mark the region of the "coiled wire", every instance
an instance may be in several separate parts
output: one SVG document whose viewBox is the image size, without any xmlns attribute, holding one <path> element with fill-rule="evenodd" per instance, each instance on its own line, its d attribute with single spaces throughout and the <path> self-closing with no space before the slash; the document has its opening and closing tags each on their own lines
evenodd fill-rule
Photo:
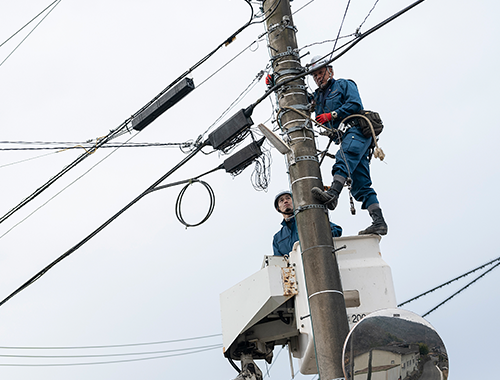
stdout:
<svg viewBox="0 0 500 380">
<path fill-rule="evenodd" d="M 180 192 L 177 198 L 175 208 L 176 212 L 176 216 L 179 221 L 188 228 L 189 227 L 195 227 L 200 225 L 207 221 L 213 212 L 215 207 L 215 194 L 213 190 L 209 184 L 201 180 L 196 179 L 192 179 L 189 183 L 186 184 Z M 182 215 L 181 209 L 182 199 L 185 193 L 189 186 L 196 182 L 202 184 L 207 190 L 209 194 L 210 199 L 210 203 L 208 211 L 205 217 L 199 222 L 195 224 L 190 224 L 185 221 Z"/>
</svg>

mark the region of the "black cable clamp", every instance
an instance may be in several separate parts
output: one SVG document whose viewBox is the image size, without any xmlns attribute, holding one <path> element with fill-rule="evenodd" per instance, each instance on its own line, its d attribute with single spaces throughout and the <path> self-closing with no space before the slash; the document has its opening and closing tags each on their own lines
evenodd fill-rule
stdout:
<svg viewBox="0 0 500 380">
<path fill-rule="evenodd" d="M 294 216 L 295 216 L 300 212 L 305 211 L 311 209 L 323 209 L 327 214 L 328 212 L 328 210 L 325 205 L 321 204 L 308 204 L 310 205 L 298 206 L 294 211 Z"/>
</svg>

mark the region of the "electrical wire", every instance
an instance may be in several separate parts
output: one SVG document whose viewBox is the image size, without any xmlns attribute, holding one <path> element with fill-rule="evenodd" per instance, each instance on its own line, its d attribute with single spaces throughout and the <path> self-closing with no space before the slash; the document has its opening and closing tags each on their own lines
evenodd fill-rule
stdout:
<svg viewBox="0 0 500 380">
<path fill-rule="evenodd" d="M 46 201 L 36 208 L 25 217 L 15 224 L 9 229 L 1 235 L 0 234 L 0 239 L 5 236 L 15 228 L 24 222 L 30 217 L 43 207 L 47 205 L 51 201 L 71 186 L 86 175 L 92 170 L 117 151 L 120 147 L 119 145 L 111 152 L 106 156 L 100 160 L 95 164 L 74 180 L 64 187 L 58 192 L 51 197 Z M 124 142 L 126 143 L 135 136 L 131 136 L 128 141 Z"/>
<path fill-rule="evenodd" d="M 404 302 L 397 305 L 399 307 L 400 307 L 411 302 L 416 300 L 445 286 L 450 284 L 475 272 L 484 268 L 489 265 L 491 265 L 496 262 L 500 261 L 500 257 L 497 258 L 486 263 L 478 267 L 463 274 L 448 281 L 423 293 L 412 298 Z"/>
<path fill-rule="evenodd" d="M 20 32 L 32 22 L 42 14 L 48 9 L 55 3 L 61 0 L 55 0 L 38 14 L 22 27 L 16 32 L 4 41 L 0 46 L 1 47 Z"/>
<path fill-rule="evenodd" d="M 251 23 L 254 15 L 253 8 L 249 0 L 243 0 L 251 7 L 251 15 L 249 21 L 241 27 L 227 39 L 186 71 L 164 89 L 155 97 L 138 111 L 120 125 L 117 129 L 113 130 L 96 143 L 91 153 L 86 152 L 77 158 L 77 159 L 67 166 L 43 185 L 0 218 L 0 224 L 3 222 L 16 212 L 34 199 L 44 191 L 65 174 L 102 146 L 113 139 L 125 133 L 130 133 L 129 127 L 133 119 L 143 112 L 153 104 L 164 94 L 184 78 L 201 65 L 217 52 L 222 46 L 226 46 L 232 42 L 240 32 L 248 27 Z"/>
<path fill-rule="evenodd" d="M 71 355 L 28 355 L 0 354 L 0 357 L 5 358 L 33 358 L 52 359 L 56 359 L 90 358 L 94 358 L 124 356 L 132 356 L 149 355 L 163 353 L 168 353 L 190 351 L 202 349 L 220 348 L 223 344 L 214 344 L 210 345 L 200 346 L 194 347 L 166 350 L 148 351 L 144 352 L 122 353 L 100 354 L 93 354 Z"/>
<path fill-rule="evenodd" d="M 51 146 L 29 148 L 25 147 L 1 148 L 0 147 L 0 151 L 23 151 L 46 150 L 59 150 L 63 151 L 68 150 L 81 149 L 92 150 L 94 146 L 87 143 L 73 143 L 75 144 L 64 146 L 60 145 L 51 147 Z M 100 148 L 114 148 L 118 147 L 125 148 L 150 147 L 187 147 L 193 144 L 190 142 L 183 142 L 181 143 L 137 143 L 115 144 L 110 144 L 104 145 Z M 27 144 L 35 144 L 33 143 L 26 143 Z"/>
<path fill-rule="evenodd" d="M 27 148 L 0 148 L 0 151 L 24 151 L 47 150 L 56 150 L 58 151 L 36 156 L 2 165 L 0 165 L 0 169 L 6 167 L 15 165 L 45 157 L 51 155 L 77 149 L 85 149 L 88 153 L 93 147 L 89 145 L 85 146 L 81 144 L 74 143 L 78 145 L 66 146 Z M 182 143 L 131 143 L 129 142 L 121 144 L 111 144 L 103 145 L 100 149 L 111 148 L 137 148 L 152 147 L 165 148 L 176 147 L 182 150 L 193 146 L 193 140 Z"/>
<path fill-rule="evenodd" d="M 251 182 L 255 190 L 260 191 L 267 191 L 269 187 L 271 180 L 270 169 L 272 162 L 272 158 L 270 150 L 262 146 L 261 149 L 262 153 L 255 161 L 255 165 L 254 170 L 251 175 Z"/>
<path fill-rule="evenodd" d="M 342 30 L 346 17 L 350 4 L 350 0 L 348 0 L 344 14 L 338 31 L 331 54 L 335 53 L 334 52 Z"/>
<path fill-rule="evenodd" d="M 311 3 L 315 1 L 316 0 L 310 0 L 310 1 L 294 12 L 291 14 L 294 15 L 303 9 L 307 6 L 311 4 Z"/>
<path fill-rule="evenodd" d="M 130 362 L 134 362 L 141 361 L 158 359 L 172 357 L 183 356 L 198 353 L 204 352 L 223 347 L 220 345 L 215 347 L 202 349 L 185 353 L 174 354 L 170 355 L 164 355 L 152 357 L 120 360 L 112 361 L 97 362 L 75 363 L 66 363 L 44 364 L 0 364 L 0 366 L 19 367 L 49 367 L 74 366 L 91 365 L 112 364 Z"/>
<path fill-rule="evenodd" d="M 3 300 L 0 303 L 0 307 L 13 297 L 34 283 L 61 261 L 69 256 L 81 247 L 95 236 L 122 214 L 146 195 L 153 191 L 158 186 L 167 178 L 197 154 L 204 146 L 208 144 L 208 141 L 206 141 L 197 147 L 197 149 L 192 152 L 166 173 L 133 200 L 86 237 L 70 249 L 53 261 L 27 281 Z"/>
<path fill-rule="evenodd" d="M 255 86 L 262 77 L 265 71 L 261 71 L 255 75 L 252 81 L 236 98 L 222 113 L 202 134 L 201 137 L 204 138 L 214 127 L 216 125 L 246 96 Z M 234 148 L 235 144 L 231 144 L 231 149 Z M 228 154 L 228 151 L 224 151 L 224 153 Z"/>
<path fill-rule="evenodd" d="M 267 370 L 267 372 L 263 377 L 264 379 L 267 375 L 268 376 L 270 377 L 269 372 L 272 368 L 276 362 L 279 356 L 283 350 L 284 348 L 284 346 L 282 346 L 280 350 L 279 350 L 277 354 L 274 358 L 273 361 Z"/>
<path fill-rule="evenodd" d="M 258 17 L 263 17 L 267 12 L 269 14 L 263 18 L 265 19 L 251 23 L 253 24 L 262 23 L 268 20 L 279 6 L 281 2 L 281 0 L 275 0 L 275 4 L 274 8 L 272 8 L 274 4 L 265 12 L 262 13 L 262 16 L 260 15 L 255 16 Z M 267 1 L 265 0 L 262 2 Z"/>
<path fill-rule="evenodd" d="M 190 227 L 194 227 L 198 226 L 202 224 L 209 219 L 213 212 L 215 207 L 215 195 L 213 190 L 208 183 L 197 179 L 194 179 L 188 183 L 181 191 L 178 196 L 175 207 L 177 220 L 178 219 L 186 228 Z M 185 221 L 183 217 L 181 208 L 182 204 L 182 199 L 187 189 L 194 183 L 199 183 L 203 185 L 206 189 L 209 195 L 210 202 L 208 210 L 206 216 L 199 222 L 194 224 L 190 224 Z"/>
<path fill-rule="evenodd" d="M 497 267 L 500 266 L 500 263 L 498 263 L 482 274 L 462 288 L 446 299 L 429 311 L 422 315 L 423 318 L 440 307 L 460 293 L 474 283 Z"/>
<path fill-rule="evenodd" d="M 57 2 L 52 8 L 35 26 L 21 41 L 7 56 L 0 64 L 1 67 L 5 61 L 17 50 L 20 46 L 34 31 L 57 6 L 62 0 L 56 0 Z M 18 31 L 6 41 L 2 44 L 2 45 L 19 32 L 20 31 Z M 56 2 L 54 2 L 45 9 L 41 13 L 46 12 L 44 11 Z M 34 19 L 33 19 L 27 24 L 31 23 Z M 34 18 L 36 18 L 40 15 L 38 15 Z"/>
<path fill-rule="evenodd" d="M 379 1 L 380 0 L 376 0 L 374 4 L 363 21 L 359 26 L 356 31 L 356 34 L 359 34 L 359 31 L 367 20 L 372 13 L 375 8 L 377 5 Z"/>
<path fill-rule="evenodd" d="M 124 344 L 101 345 L 81 346 L 0 346 L 0 349 L 8 349 L 31 350 L 61 350 L 84 349 L 97 349 L 108 348 L 129 347 L 142 346 L 163 344 L 183 342 L 210 338 L 223 336 L 220 333 L 219 334 L 215 334 L 186 338 L 171 340 L 151 342 L 132 343 Z"/>
<path fill-rule="evenodd" d="M 315 70 L 329 65 L 341 57 L 363 39 L 389 23 L 393 21 L 416 6 L 425 1 L 426 0 L 417 0 L 417 1 L 386 19 L 365 32 L 358 35 L 352 40 L 337 48 L 336 51 L 337 51 L 345 47 L 345 50 L 333 57 L 323 64 L 315 68 Z M 306 70 L 305 72 L 298 74 L 280 82 L 271 87 L 259 98 L 247 109 L 252 110 L 272 93 L 291 82 L 311 74 L 312 70 Z M 332 54 L 329 51 L 323 58 Z"/>
<path fill-rule="evenodd" d="M 51 155 L 59 153 L 57 152 L 52 152 L 48 153 L 25 159 L 13 162 L 2 165 L 0 165 L 0 168 L 2 168 L 15 165 L 26 162 L 42 158 Z"/>
</svg>

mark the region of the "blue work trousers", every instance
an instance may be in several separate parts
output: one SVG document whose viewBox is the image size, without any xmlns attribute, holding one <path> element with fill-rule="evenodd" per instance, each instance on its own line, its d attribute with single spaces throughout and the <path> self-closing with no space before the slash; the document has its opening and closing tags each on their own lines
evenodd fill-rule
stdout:
<svg viewBox="0 0 500 380">
<path fill-rule="evenodd" d="M 332 169 L 332 175 L 340 175 L 346 178 L 351 177 L 352 181 L 352 186 L 351 191 L 352 195 L 357 201 L 362 202 L 362 209 L 367 209 L 371 204 L 378 203 L 377 195 L 373 188 L 370 173 L 370 147 L 372 139 L 364 137 L 358 127 L 353 127 L 344 135 L 339 149 L 336 154 L 336 161 Z"/>
</svg>

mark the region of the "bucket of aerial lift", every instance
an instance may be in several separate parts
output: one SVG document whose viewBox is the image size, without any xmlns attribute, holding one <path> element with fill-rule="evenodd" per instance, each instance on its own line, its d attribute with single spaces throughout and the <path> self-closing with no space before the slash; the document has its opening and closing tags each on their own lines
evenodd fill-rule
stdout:
<svg viewBox="0 0 500 380">
<path fill-rule="evenodd" d="M 239 360 L 241 354 L 251 352 L 254 359 L 263 359 L 270 360 L 275 345 L 288 344 L 293 356 L 299 359 L 300 370 L 301 374 L 315 374 L 317 371 L 312 328 L 300 247 L 297 241 L 288 257 L 274 256 L 265 256 L 261 270 L 220 295 L 224 356 Z M 336 252 L 340 273 L 349 325 L 350 329 L 369 313 L 383 309 L 397 307 L 390 266 L 381 258 L 379 243 L 381 238 L 377 235 L 360 235 L 334 238 L 334 248 L 345 247 Z"/>
</svg>

